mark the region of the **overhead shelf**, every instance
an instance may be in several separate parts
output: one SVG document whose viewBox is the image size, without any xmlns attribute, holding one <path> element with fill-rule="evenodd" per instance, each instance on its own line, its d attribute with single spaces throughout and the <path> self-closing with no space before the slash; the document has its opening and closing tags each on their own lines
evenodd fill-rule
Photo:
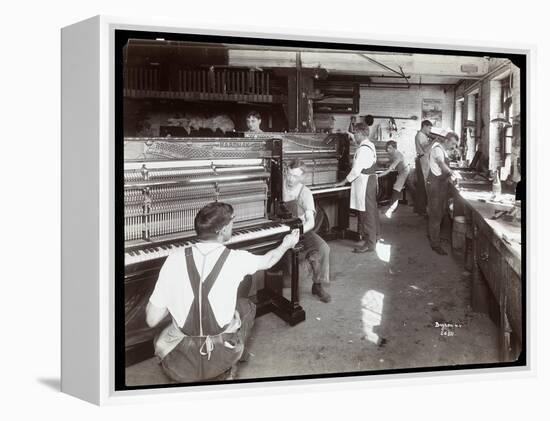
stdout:
<svg viewBox="0 0 550 421">
<path fill-rule="evenodd" d="M 149 98 L 172 99 L 178 99 L 192 101 L 216 101 L 239 102 L 274 103 L 286 103 L 287 97 L 283 95 L 240 94 L 207 93 L 201 92 L 189 92 L 167 91 L 139 90 L 135 89 L 124 89 L 124 96 L 128 98 L 135 98 L 144 99 Z"/>
</svg>

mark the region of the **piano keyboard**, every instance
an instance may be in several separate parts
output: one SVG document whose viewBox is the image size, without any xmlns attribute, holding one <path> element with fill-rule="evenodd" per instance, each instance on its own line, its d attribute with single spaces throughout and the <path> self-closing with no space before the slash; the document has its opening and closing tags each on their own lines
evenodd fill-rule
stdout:
<svg viewBox="0 0 550 421">
<path fill-rule="evenodd" d="M 260 238 L 277 234 L 285 233 L 290 231 L 290 226 L 283 224 L 277 224 L 267 228 L 254 228 L 242 230 L 233 234 L 230 240 L 224 243 L 226 245 Z"/>
<path fill-rule="evenodd" d="M 192 245 L 200 241 L 196 238 L 184 239 L 165 244 L 157 244 L 148 246 L 138 249 L 130 250 L 125 253 L 125 266 L 137 263 L 163 258 L 171 254 L 175 251 Z M 285 233 L 290 231 L 290 227 L 284 224 L 274 223 L 269 226 L 254 227 L 236 230 L 231 239 L 223 244 L 228 245 L 259 239 Z"/>
</svg>

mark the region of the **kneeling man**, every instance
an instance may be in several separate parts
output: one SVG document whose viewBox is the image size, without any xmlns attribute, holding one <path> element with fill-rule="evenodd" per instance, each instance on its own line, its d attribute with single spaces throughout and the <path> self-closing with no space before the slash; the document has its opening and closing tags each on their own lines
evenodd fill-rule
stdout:
<svg viewBox="0 0 550 421">
<path fill-rule="evenodd" d="M 238 362 L 246 356 L 245 343 L 254 322 L 255 305 L 246 298 L 237 298 L 237 291 L 243 278 L 260 270 L 268 269 L 278 262 L 286 251 L 296 245 L 299 239 L 299 231 L 295 230 L 284 238 L 280 246 L 264 255 L 255 255 L 245 251 L 228 249 L 222 244 L 231 238 L 233 225 L 234 213 L 232 205 L 216 202 L 207 205 L 199 211 L 194 222 L 199 242 L 169 255 L 162 267 L 157 282 L 146 309 L 146 320 L 149 327 L 157 326 L 168 314 L 173 322 L 162 331 L 155 343 L 155 354 L 160 357 L 163 369 L 170 378 L 179 382 L 194 382 L 219 378 L 232 379 Z"/>
</svg>

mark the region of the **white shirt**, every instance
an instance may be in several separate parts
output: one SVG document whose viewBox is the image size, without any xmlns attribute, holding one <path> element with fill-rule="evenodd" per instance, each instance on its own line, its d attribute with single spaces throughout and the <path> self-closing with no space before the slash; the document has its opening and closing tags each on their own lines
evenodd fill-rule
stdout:
<svg viewBox="0 0 550 421">
<path fill-rule="evenodd" d="M 194 299 L 192 288 L 188 276 L 184 249 L 169 255 L 162 267 L 154 290 L 149 300 L 155 307 L 167 309 L 179 327 L 183 327 Z M 246 275 L 250 275 L 259 270 L 263 261 L 261 257 L 243 250 L 232 250 L 210 292 L 208 298 L 214 315 L 219 326 L 223 326 L 231 322 L 235 314 L 238 286 Z M 217 243 L 198 243 L 193 248 L 193 256 L 197 270 L 201 278 L 201 283 L 205 281 L 226 246 Z"/>
<path fill-rule="evenodd" d="M 440 167 L 435 158 L 440 158 L 443 162 L 447 156 L 447 154 L 443 147 L 438 143 L 434 143 L 431 148 L 429 160 L 430 170 L 435 176 L 440 176 L 442 172 Z"/>
<path fill-rule="evenodd" d="M 366 209 L 365 202 L 365 195 L 369 176 L 377 177 L 374 173 L 373 175 L 362 174 L 362 170 L 371 168 L 376 162 L 376 154 L 374 145 L 370 140 L 366 139 L 361 142 L 355 153 L 352 168 L 345 180 L 351 182 L 350 203 L 350 208 L 356 210 L 363 211 Z"/>
<path fill-rule="evenodd" d="M 418 131 L 415 137 L 415 146 L 417 154 L 420 155 L 429 153 L 430 145 L 430 140 L 428 136 L 423 132 L 422 131 Z"/>
</svg>

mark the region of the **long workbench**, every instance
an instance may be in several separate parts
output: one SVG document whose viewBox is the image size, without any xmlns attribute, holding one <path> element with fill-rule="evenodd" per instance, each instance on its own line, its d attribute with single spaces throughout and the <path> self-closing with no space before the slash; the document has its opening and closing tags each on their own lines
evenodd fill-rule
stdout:
<svg viewBox="0 0 550 421">
<path fill-rule="evenodd" d="M 504 363 L 518 360 L 523 350 L 524 325 L 523 314 L 523 297 L 525 289 L 522 280 L 522 238 L 521 221 L 500 216 L 500 211 L 510 211 L 514 206 L 514 197 L 510 195 L 501 195 L 495 200 L 491 200 L 491 192 L 453 187 L 454 216 L 464 215 L 466 224 L 465 245 L 465 268 L 472 272 L 472 307 L 474 311 L 488 313 L 498 326 L 500 358 Z"/>
</svg>

